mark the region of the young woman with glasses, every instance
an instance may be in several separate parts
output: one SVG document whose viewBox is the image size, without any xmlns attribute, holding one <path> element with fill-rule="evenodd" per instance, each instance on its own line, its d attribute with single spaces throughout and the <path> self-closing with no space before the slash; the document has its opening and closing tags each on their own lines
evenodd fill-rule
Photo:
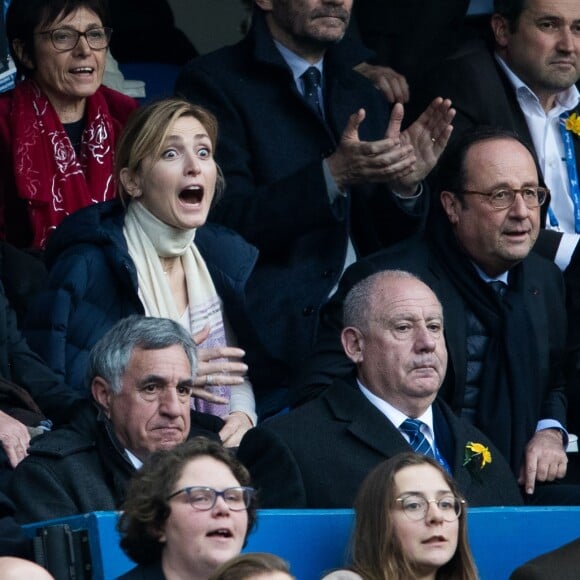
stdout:
<svg viewBox="0 0 580 580">
<path fill-rule="evenodd" d="M 412 579 L 431 580 L 477 580 L 477 574 L 467 539 L 466 518 L 466 506 L 454 481 L 438 463 L 429 457 L 412 453 L 402 453 L 382 463 L 371 472 L 363 482 L 355 500 L 356 524 L 352 540 L 352 564 L 348 570 L 339 570 L 327 575 L 324 580 L 406 580 Z"/>
<path fill-rule="evenodd" d="M 240 553 L 256 517 L 255 495 L 247 470 L 219 444 L 199 436 L 170 450 L 154 454 L 136 474 L 131 482 L 118 526 L 122 536 L 121 547 L 139 565 L 121 577 L 122 580 L 172 580 L 182 578 L 194 580 L 207 580 L 217 567 Z"/>
</svg>

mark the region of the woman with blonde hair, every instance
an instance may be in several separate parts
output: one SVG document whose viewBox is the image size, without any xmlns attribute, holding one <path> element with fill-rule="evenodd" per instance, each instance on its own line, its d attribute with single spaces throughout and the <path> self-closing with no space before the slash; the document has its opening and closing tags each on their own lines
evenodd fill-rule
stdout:
<svg viewBox="0 0 580 580">
<path fill-rule="evenodd" d="M 66 219 L 50 238 L 45 257 L 49 270 L 49 289 L 38 296 L 30 310 L 26 332 L 29 343 L 53 369 L 65 377 L 67 384 L 84 389 L 83 379 L 90 348 L 120 319 L 133 314 L 169 318 L 181 323 L 194 337 L 198 346 L 198 368 L 195 385 L 206 388 L 207 400 L 196 399 L 191 402 L 195 410 L 220 416 L 226 422 L 219 435 L 227 447 L 236 447 L 244 433 L 256 423 L 255 403 L 252 385 L 246 376 L 249 367 L 241 360 L 245 353 L 237 344 L 256 352 L 258 342 L 246 305 L 245 288 L 257 258 L 257 251 L 236 234 L 224 227 L 206 223 L 210 207 L 223 188 L 223 179 L 213 155 L 216 146 L 218 129 L 216 119 L 206 110 L 181 99 L 171 98 L 152 103 L 134 112 L 121 136 L 116 153 L 116 174 L 118 178 L 120 199 L 87 207 Z"/>
</svg>

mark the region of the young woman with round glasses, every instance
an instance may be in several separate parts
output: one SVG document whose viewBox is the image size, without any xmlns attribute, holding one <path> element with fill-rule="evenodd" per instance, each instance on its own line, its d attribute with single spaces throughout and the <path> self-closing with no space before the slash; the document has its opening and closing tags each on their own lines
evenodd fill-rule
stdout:
<svg viewBox="0 0 580 580">
<path fill-rule="evenodd" d="M 324 580 L 477 580 L 477 574 L 467 539 L 465 502 L 461 496 L 454 481 L 437 462 L 426 456 L 413 453 L 402 453 L 380 464 L 364 479 L 355 501 L 356 523 L 351 544 L 352 554 L 352 564 L 348 570 L 338 570 L 326 576 Z"/>
<path fill-rule="evenodd" d="M 167 451 L 154 454 L 136 474 L 129 487 L 123 513 L 118 524 L 122 537 L 120 546 L 139 565 L 121 577 L 124 580 L 173 580 L 184 578 L 195 580 L 207 580 L 217 567 L 239 554 L 254 523 L 256 515 L 255 496 L 247 470 L 218 443 L 198 437 Z"/>
</svg>

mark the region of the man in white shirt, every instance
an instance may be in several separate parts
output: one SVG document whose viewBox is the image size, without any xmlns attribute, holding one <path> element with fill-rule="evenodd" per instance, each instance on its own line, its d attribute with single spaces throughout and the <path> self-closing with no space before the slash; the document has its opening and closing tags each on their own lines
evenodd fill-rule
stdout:
<svg viewBox="0 0 580 580">
<path fill-rule="evenodd" d="M 442 400 L 436 398 L 446 373 L 447 363 L 442 307 L 434 293 L 420 280 L 407 272 L 397 270 L 379 272 L 362 280 L 351 289 L 345 301 L 342 346 L 346 355 L 356 366 L 356 374 L 336 381 L 319 398 L 284 416 L 272 419 L 245 434 L 237 456 L 248 467 L 259 490 L 261 505 L 268 507 L 351 508 L 358 487 L 368 472 L 380 462 L 401 452 L 411 450 L 431 456 L 453 475 L 470 505 L 519 505 L 522 499 L 508 464 L 486 436 L 464 419 L 458 418 Z M 491 453 L 492 463 L 466 461 L 470 443 L 479 443 Z"/>
<path fill-rule="evenodd" d="M 569 264 L 580 238 L 580 191 L 578 183 L 578 161 L 580 157 L 580 134 L 566 123 L 568 115 L 579 112 L 580 94 L 575 84 L 580 77 L 580 3 L 575 0 L 495 0 L 491 24 L 494 42 L 490 47 L 477 44 L 467 47 L 448 60 L 431 75 L 417 97 L 416 107 L 435 92 L 452 99 L 458 114 L 454 122 L 456 136 L 464 129 L 477 125 L 488 125 L 515 131 L 533 148 L 544 181 L 552 194 L 545 218 L 545 226 L 549 233 L 542 233 L 536 249 L 551 259 L 564 271 Z"/>
</svg>

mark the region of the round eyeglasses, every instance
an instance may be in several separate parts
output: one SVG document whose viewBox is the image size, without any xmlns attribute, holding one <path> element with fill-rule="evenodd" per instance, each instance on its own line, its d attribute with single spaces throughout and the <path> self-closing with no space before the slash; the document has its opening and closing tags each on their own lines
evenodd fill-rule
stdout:
<svg viewBox="0 0 580 580">
<path fill-rule="evenodd" d="M 233 487 L 218 491 L 210 487 L 194 486 L 190 486 L 179 490 L 168 496 L 167 501 L 181 494 L 186 494 L 190 505 L 195 509 L 201 511 L 208 511 L 214 507 L 218 497 L 222 497 L 225 502 L 231 511 L 242 511 L 248 509 L 255 495 L 255 490 L 251 487 Z"/>
<path fill-rule="evenodd" d="M 39 35 L 49 35 L 53 46 L 57 51 L 62 52 L 73 50 L 77 45 L 81 37 L 85 38 L 89 47 L 95 50 L 101 50 L 108 47 L 112 33 L 112 29 L 108 27 L 96 27 L 85 31 L 81 32 L 71 28 L 60 28 L 36 33 Z"/>
<path fill-rule="evenodd" d="M 531 186 L 518 189 L 505 187 L 489 192 L 482 192 L 471 190 L 466 190 L 461 193 L 465 195 L 479 195 L 487 197 L 490 204 L 494 209 L 505 209 L 509 208 L 514 204 L 517 194 L 520 194 L 526 206 L 531 209 L 541 206 L 546 200 L 549 193 L 549 189 L 542 187 Z"/>
<path fill-rule="evenodd" d="M 447 495 L 437 499 L 428 500 L 424 497 L 420 495 L 410 495 L 395 499 L 401 506 L 402 510 L 409 519 L 416 521 L 424 519 L 428 513 L 429 504 L 434 503 L 436 504 L 445 521 L 450 522 L 457 520 L 461 514 L 464 501 L 452 495 Z"/>
</svg>

